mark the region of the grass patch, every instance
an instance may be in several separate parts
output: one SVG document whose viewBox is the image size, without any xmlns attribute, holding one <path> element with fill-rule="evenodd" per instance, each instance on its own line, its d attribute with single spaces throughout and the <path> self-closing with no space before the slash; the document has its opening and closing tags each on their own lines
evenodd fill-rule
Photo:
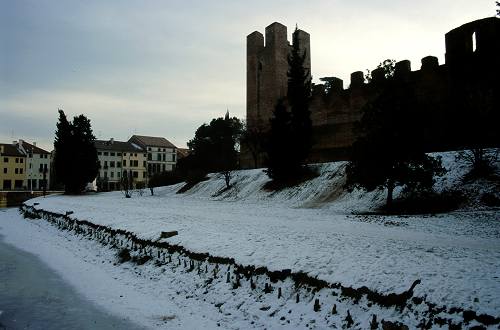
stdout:
<svg viewBox="0 0 500 330">
<path fill-rule="evenodd" d="M 152 259 L 150 256 L 146 255 L 144 256 L 137 256 L 132 258 L 132 261 L 136 263 L 138 265 L 142 265 L 146 263 L 147 262 Z"/>
<path fill-rule="evenodd" d="M 121 249 L 117 255 L 118 258 L 120 263 L 122 263 L 130 261 L 132 258 L 128 249 L 124 248 L 122 249 Z"/>
<path fill-rule="evenodd" d="M 493 193 L 484 193 L 481 197 L 481 203 L 486 206 L 491 207 L 500 207 L 500 197 L 496 195 Z"/>
<path fill-rule="evenodd" d="M 450 190 L 439 193 L 433 192 L 429 192 L 417 194 L 411 194 L 394 200 L 390 208 L 383 206 L 377 210 L 377 214 L 399 215 L 406 214 L 433 214 L 450 212 L 460 208 L 467 200 L 466 196 L 461 191 L 455 190 Z"/>
</svg>

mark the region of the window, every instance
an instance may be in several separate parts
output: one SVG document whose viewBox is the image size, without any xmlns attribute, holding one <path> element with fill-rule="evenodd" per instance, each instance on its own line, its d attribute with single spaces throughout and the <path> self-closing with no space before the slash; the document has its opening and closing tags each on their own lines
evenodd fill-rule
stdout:
<svg viewBox="0 0 500 330">
<path fill-rule="evenodd" d="M 123 156 L 127 156 L 127 153 L 123 153 Z"/>
<path fill-rule="evenodd" d="M 104 161 L 104 167 L 105 169 L 108 168 L 108 164 L 107 161 Z"/>
<path fill-rule="evenodd" d="M 18 174 L 18 168 L 15 168 L 15 174 Z"/>
<path fill-rule="evenodd" d="M 126 160 L 123 160 L 123 167 L 126 167 Z"/>
<path fill-rule="evenodd" d="M 148 147 L 147 150 L 150 151 L 151 151 L 151 147 Z"/>
<path fill-rule="evenodd" d="M 42 172 L 43 170 L 43 164 L 39 164 L 39 171 Z"/>
<path fill-rule="evenodd" d="M 152 154 L 148 154 L 148 158 L 147 156 L 148 160 L 152 160 Z"/>
<path fill-rule="evenodd" d="M 104 172 L 104 178 L 107 178 L 107 172 Z"/>
<path fill-rule="evenodd" d="M 28 156 L 29 158 L 33 158 L 33 154 L 31 153 L 29 153 Z M 44 155 L 40 155 L 41 159 L 43 156 Z"/>
<path fill-rule="evenodd" d="M 23 168 L 21 168 L 19 169 L 20 173 L 18 174 L 23 174 Z"/>
<path fill-rule="evenodd" d="M 118 168 L 121 168 L 121 163 L 119 160 L 116 164 L 117 169 Z"/>
<path fill-rule="evenodd" d="M 11 180 L 4 180 L 3 183 L 3 189 L 11 189 Z"/>
<path fill-rule="evenodd" d="M 110 172 L 110 177 L 113 178 L 114 178 L 114 172 Z"/>
<path fill-rule="evenodd" d="M 9 158 L 5 157 L 4 160 L 5 163 L 8 163 L 9 162 Z"/>
<path fill-rule="evenodd" d="M 30 170 L 32 167 L 32 163 L 30 163 L 29 166 Z"/>
<path fill-rule="evenodd" d="M 24 161 L 24 159 L 22 158 L 20 158 L 20 163 L 23 163 Z"/>
<path fill-rule="evenodd" d="M 15 158 L 15 163 L 19 163 L 19 158 Z"/>
<path fill-rule="evenodd" d="M 140 166 L 138 164 L 138 160 L 135 160 L 134 162 L 134 166 L 136 167 Z"/>
<path fill-rule="evenodd" d="M 161 154 L 157 154 L 157 160 L 160 161 L 161 161 Z"/>
<path fill-rule="evenodd" d="M 111 151 L 110 156 L 115 156 L 115 154 L 116 153 L 112 152 Z"/>
<path fill-rule="evenodd" d="M 163 154 L 163 161 L 166 161 L 166 154 Z"/>
<path fill-rule="evenodd" d="M 146 161 L 143 161 L 143 167 L 146 167 Z"/>
<path fill-rule="evenodd" d="M 146 173 L 144 172 L 142 172 L 143 176 L 141 177 L 145 178 L 146 177 Z"/>
<path fill-rule="evenodd" d="M 133 171 L 133 176 L 134 178 L 138 178 L 138 172 L 137 171 Z"/>
<path fill-rule="evenodd" d="M 101 153 L 99 150 L 98 155 L 102 155 L 102 151 Z"/>
<path fill-rule="evenodd" d="M 114 168 L 115 166 L 115 162 L 114 161 L 110 161 L 110 167 Z"/>
<path fill-rule="evenodd" d="M 176 154 L 173 154 L 172 157 L 172 161 L 175 162 L 176 160 Z"/>
<path fill-rule="evenodd" d="M 119 172 L 117 172 L 117 178 L 120 178 L 121 173 Z"/>
<path fill-rule="evenodd" d="M 108 156 L 108 152 L 104 152 L 103 154 L 104 156 Z"/>
<path fill-rule="evenodd" d="M 118 155 L 116 156 L 122 156 L 122 153 L 120 152 L 116 154 Z"/>
<path fill-rule="evenodd" d="M 4 174 L 7 174 L 7 168 L 4 168 L 3 171 Z"/>
<path fill-rule="evenodd" d="M 137 157 L 137 153 L 134 153 L 134 157 Z"/>
<path fill-rule="evenodd" d="M 163 172 L 167 171 L 166 170 L 166 166 L 167 165 L 163 164 Z"/>
</svg>

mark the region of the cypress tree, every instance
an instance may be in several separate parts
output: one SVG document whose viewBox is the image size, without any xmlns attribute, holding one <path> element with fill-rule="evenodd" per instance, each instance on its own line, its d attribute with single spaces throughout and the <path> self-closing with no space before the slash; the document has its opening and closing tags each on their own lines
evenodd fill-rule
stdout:
<svg viewBox="0 0 500 330">
<path fill-rule="evenodd" d="M 299 31 L 297 28 L 293 35 L 293 46 L 290 54 L 288 58 L 289 69 L 288 74 L 288 93 L 286 101 L 282 99 L 279 100 L 276 106 L 271 119 L 271 129 L 269 133 L 266 149 L 268 157 L 267 162 L 268 167 L 267 172 L 268 176 L 275 181 L 281 182 L 293 180 L 301 176 L 303 172 L 302 165 L 309 155 L 312 145 L 312 122 L 310 116 L 309 105 L 311 93 L 311 79 L 310 74 L 304 65 L 307 54 L 307 50 L 301 51 L 300 44 Z"/>
<path fill-rule="evenodd" d="M 311 94 L 311 81 L 310 72 L 304 66 L 305 61 L 307 54 L 307 50 L 301 52 L 300 47 L 299 31 L 297 27 L 293 34 L 293 44 L 291 52 L 288 58 L 289 69 L 288 76 L 288 91 L 287 95 L 291 113 L 291 122 L 293 134 L 294 154 L 297 157 L 295 162 L 301 164 L 309 155 L 312 145 L 312 127 L 311 114 L 309 110 L 309 105 Z"/>
<path fill-rule="evenodd" d="M 57 125 L 56 135 L 54 143 L 55 155 L 55 168 L 58 181 L 65 185 L 65 192 L 69 194 L 77 194 L 82 192 L 87 184 L 95 179 L 97 175 L 99 167 L 97 152 L 94 145 L 95 138 L 92 132 L 90 120 L 83 115 L 74 117 L 73 122 L 69 122 L 64 114 L 63 110 L 59 110 L 59 121 Z"/>
</svg>

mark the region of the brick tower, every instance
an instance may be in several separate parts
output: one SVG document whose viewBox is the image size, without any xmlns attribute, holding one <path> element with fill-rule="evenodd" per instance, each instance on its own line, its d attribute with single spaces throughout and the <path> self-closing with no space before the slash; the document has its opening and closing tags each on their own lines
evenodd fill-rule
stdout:
<svg viewBox="0 0 500 330">
<path fill-rule="evenodd" d="M 287 27 L 277 22 L 266 27 L 265 32 L 265 38 L 260 32 L 256 31 L 247 36 L 247 124 L 250 129 L 254 128 L 266 131 L 269 127 L 269 120 L 276 104 L 279 98 L 286 97 L 287 91 L 287 81 L 288 63 L 287 59 L 291 49 L 290 44 L 287 39 Z M 301 49 L 306 52 L 306 57 L 304 65 L 310 75 L 310 37 L 308 33 L 301 30 L 297 30 L 299 37 L 299 45 Z"/>
</svg>

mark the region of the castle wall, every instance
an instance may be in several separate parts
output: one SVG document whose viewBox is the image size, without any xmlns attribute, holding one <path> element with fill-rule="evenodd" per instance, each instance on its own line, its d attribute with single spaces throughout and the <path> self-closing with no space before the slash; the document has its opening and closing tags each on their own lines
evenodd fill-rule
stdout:
<svg viewBox="0 0 500 330">
<path fill-rule="evenodd" d="M 463 118 L 470 118 L 471 123 L 478 120 L 480 111 L 487 113 L 482 118 L 481 125 L 491 133 L 492 141 L 500 142 L 498 130 L 491 123 L 489 127 L 485 122 L 493 122 L 500 117 L 499 101 L 495 99 L 500 93 L 499 85 L 500 67 L 497 62 L 500 57 L 500 19 L 492 17 L 471 22 L 452 30 L 446 34 L 446 63 L 440 66 L 437 58 L 432 56 L 424 57 L 421 61 L 421 70 L 411 72 L 411 63 L 407 60 L 396 63 L 394 79 L 408 88 L 422 112 L 422 116 L 426 119 L 421 129 L 421 136 L 428 151 L 448 150 L 461 147 L 474 139 L 474 135 L 483 133 L 476 130 L 464 130 Z M 357 137 L 356 123 L 361 119 L 363 107 L 379 95 L 384 84 L 385 77 L 382 69 L 372 70 L 372 79 L 370 83 L 364 83 L 363 71 L 352 72 L 349 87 L 344 89 L 343 80 L 333 77 L 331 87 L 327 93 L 324 85 L 313 85 L 310 108 L 313 125 L 314 143 L 308 162 L 319 162 L 348 159 L 350 147 Z M 286 27 L 278 23 L 274 23 L 266 28 L 265 46 L 262 34 L 255 32 L 247 37 L 247 121 L 250 129 L 255 128 L 262 132 L 269 130 L 269 121 L 278 99 L 286 96 L 288 63 L 287 62 L 290 46 L 286 38 Z M 305 31 L 299 31 L 300 44 L 307 55 L 305 66 L 310 69 L 310 37 Z M 242 167 L 253 167 L 247 154 L 242 156 Z"/>
</svg>

